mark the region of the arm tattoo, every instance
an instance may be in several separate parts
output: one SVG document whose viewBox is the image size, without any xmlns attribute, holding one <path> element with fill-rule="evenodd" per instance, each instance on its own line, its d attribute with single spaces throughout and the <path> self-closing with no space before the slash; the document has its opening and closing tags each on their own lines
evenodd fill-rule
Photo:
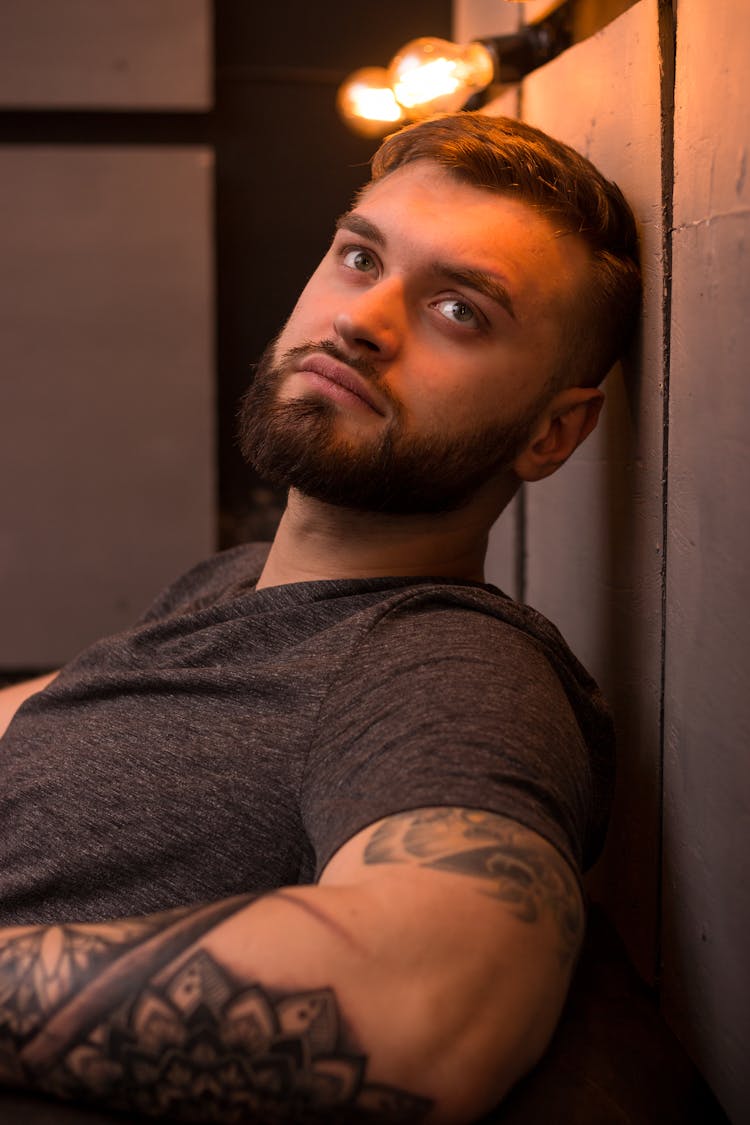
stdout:
<svg viewBox="0 0 750 1125">
<path fill-rule="evenodd" d="M 268 989 L 256 980 L 241 980 L 198 945 L 184 961 L 180 957 L 217 924 L 250 904 L 255 896 L 244 896 L 197 908 L 183 908 L 147 918 L 108 924 L 48 926 L 0 936 L 0 1082 L 17 1086 L 34 1087 L 61 1097 L 105 1103 L 111 1107 L 184 1121 L 243 1122 L 355 1125 L 360 1122 L 412 1123 L 421 1120 L 431 1103 L 403 1091 L 366 1081 L 367 1058 L 357 1048 L 342 1021 L 334 991 L 288 992 Z"/>
<path fill-rule="evenodd" d="M 432 808 L 399 814 L 388 818 L 378 827 L 366 845 L 364 859 L 367 864 L 416 862 L 421 866 L 485 880 L 482 892 L 507 903 L 514 917 L 530 924 L 537 922 L 544 911 L 550 911 L 555 919 L 560 937 L 559 954 L 562 966 L 569 964 L 578 950 L 583 929 L 583 914 L 578 887 L 565 861 L 552 848 L 539 844 L 536 834 L 510 819 L 493 813 L 457 808 Z"/>
</svg>

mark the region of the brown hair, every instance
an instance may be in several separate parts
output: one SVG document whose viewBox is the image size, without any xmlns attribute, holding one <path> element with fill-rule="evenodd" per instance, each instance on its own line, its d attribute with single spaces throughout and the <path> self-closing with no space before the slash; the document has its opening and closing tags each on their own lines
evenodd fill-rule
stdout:
<svg viewBox="0 0 750 1125">
<path fill-rule="evenodd" d="M 518 196 L 566 231 L 582 237 L 592 253 L 592 276 L 585 293 L 576 301 L 576 314 L 549 389 L 570 385 L 597 385 L 627 348 L 636 322 L 641 296 L 637 230 L 633 214 L 617 185 L 607 180 L 588 160 L 566 145 L 522 121 L 475 112 L 462 112 L 438 117 L 406 127 L 386 139 L 373 157 L 371 183 L 389 174 L 401 166 L 420 159 L 434 160 L 462 181 L 503 194 Z"/>
</svg>

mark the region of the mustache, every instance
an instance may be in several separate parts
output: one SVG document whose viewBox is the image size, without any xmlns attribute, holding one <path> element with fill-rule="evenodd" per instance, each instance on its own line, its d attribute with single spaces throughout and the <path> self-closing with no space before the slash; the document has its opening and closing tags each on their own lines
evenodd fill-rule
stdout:
<svg viewBox="0 0 750 1125">
<path fill-rule="evenodd" d="M 362 355 L 352 355 L 332 339 L 309 340 L 291 347 L 282 352 L 278 351 L 279 339 L 278 335 L 269 344 L 257 364 L 251 365 L 251 375 L 250 384 L 243 399 L 243 410 L 246 403 L 256 400 L 262 395 L 268 395 L 272 401 L 280 382 L 297 361 L 316 353 L 322 353 L 353 370 L 366 382 L 370 382 L 376 387 L 379 397 L 389 405 L 394 418 L 401 419 L 404 413 L 402 404 L 383 381 L 377 364 Z"/>
<path fill-rule="evenodd" d="M 377 367 L 363 356 L 349 355 L 331 339 L 317 342 L 308 342 L 292 347 L 276 359 L 276 368 L 283 369 L 298 359 L 314 353 L 323 353 L 331 357 L 355 371 L 364 379 L 376 383 L 378 374 Z"/>
</svg>

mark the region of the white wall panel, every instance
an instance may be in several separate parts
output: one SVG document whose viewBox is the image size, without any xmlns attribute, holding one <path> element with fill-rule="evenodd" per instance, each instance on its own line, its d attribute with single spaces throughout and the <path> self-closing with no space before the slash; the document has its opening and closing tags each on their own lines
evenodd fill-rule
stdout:
<svg viewBox="0 0 750 1125">
<path fill-rule="evenodd" d="M 522 117 L 580 150 L 621 187 L 636 211 L 641 227 L 646 296 L 642 343 L 625 374 L 617 368 L 604 385 L 608 401 L 598 429 L 557 476 L 527 488 L 527 600 L 560 627 L 573 649 L 599 681 L 614 709 L 618 730 L 618 792 L 608 845 L 596 882 L 598 897 L 604 898 L 641 972 L 649 979 L 654 976 L 658 883 L 660 740 L 662 509 L 662 328 L 660 87 L 657 0 L 643 0 L 602 31 L 529 76 L 522 85 Z"/>
<path fill-rule="evenodd" d="M 750 490 L 748 486 L 750 397 L 750 104 L 744 77 L 750 52 L 750 11 L 745 0 L 728 0 L 719 6 L 679 2 L 677 14 L 677 54 L 671 380 L 670 386 L 664 862 L 664 1008 L 736 1124 L 750 1120 L 750 958 L 748 954 L 750 918 L 750 680 L 748 656 L 750 537 Z"/>
<path fill-rule="evenodd" d="M 58 664 L 95 636 L 127 625 L 166 580 L 214 547 L 214 437 L 211 155 L 200 148 L 58 148 L 0 147 L 0 242 L 3 260 L 0 301 L 0 666 L 23 669 Z"/>
<path fill-rule="evenodd" d="M 0 106 L 34 108 L 201 109 L 211 105 L 211 12 L 209 0 L 2 0 L 0 7 Z"/>
</svg>

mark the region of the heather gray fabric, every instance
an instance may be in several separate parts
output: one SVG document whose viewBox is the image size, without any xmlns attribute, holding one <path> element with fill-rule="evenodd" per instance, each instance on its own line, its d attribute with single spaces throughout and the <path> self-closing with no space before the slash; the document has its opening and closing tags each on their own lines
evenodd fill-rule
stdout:
<svg viewBox="0 0 750 1125">
<path fill-rule="evenodd" d="M 238 547 L 199 565 L 168 589 L 135 628 L 92 645 L 65 668 L 54 683 L 22 706 L 0 745 L 0 923 L 98 920 L 314 880 L 338 847 L 360 829 L 385 815 L 426 805 L 461 805 L 509 815 L 548 838 L 577 870 L 598 854 L 611 796 L 613 769 L 612 726 L 595 686 L 547 621 L 486 585 L 428 578 L 318 581 L 254 591 L 267 546 Z"/>
</svg>

